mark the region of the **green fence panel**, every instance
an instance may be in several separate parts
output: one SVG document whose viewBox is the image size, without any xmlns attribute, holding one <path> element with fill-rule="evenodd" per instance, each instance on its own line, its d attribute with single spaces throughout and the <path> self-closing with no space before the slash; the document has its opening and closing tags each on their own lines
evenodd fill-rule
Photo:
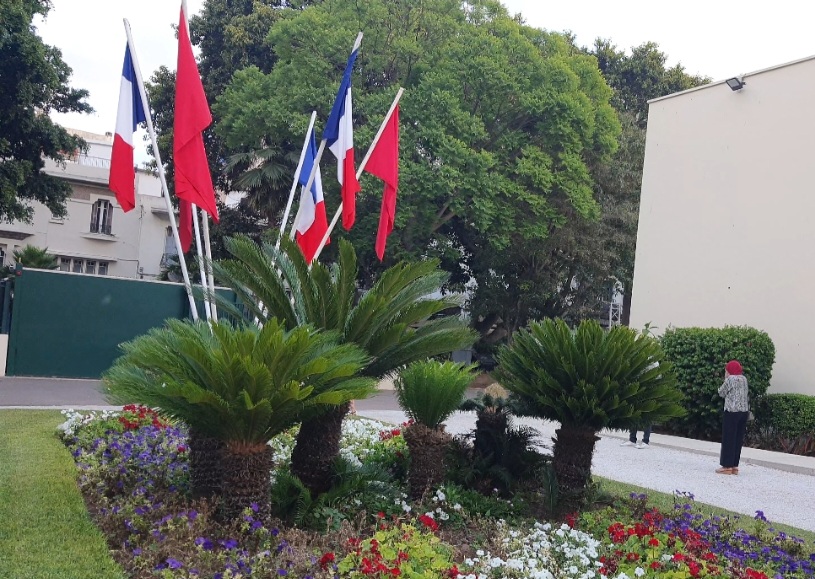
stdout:
<svg viewBox="0 0 815 579">
<path fill-rule="evenodd" d="M 7 369 L 7 375 L 82 378 L 98 378 L 120 354 L 118 345 L 163 324 L 167 318 L 189 318 L 189 304 L 183 285 L 179 284 L 38 270 L 25 270 L 15 280 Z"/>
</svg>

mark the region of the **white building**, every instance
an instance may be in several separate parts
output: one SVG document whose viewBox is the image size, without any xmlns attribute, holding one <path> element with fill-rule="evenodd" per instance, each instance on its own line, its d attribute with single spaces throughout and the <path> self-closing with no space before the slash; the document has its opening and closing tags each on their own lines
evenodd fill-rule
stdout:
<svg viewBox="0 0 815 579">
<path fill-rule="evenodd" d="M 34 203 L 33 223 L 0 224 L 0 258 L 6 266 L 11 264 L 14 250 L 29 245 L 44 248 L 57 257 L 62 270 L 89 274 L 151 279 L 159 275 L 164 256 L 176 254 L 169 228 L 170 224 L 165 202 L 162 198 L 159 178 L 140 168 L 136 174 L 136 207 L 128 213 L 123 212 L 114 195 L 107 187 L 113 138 L 109 135 L 97 135 L 80 131 L 71 131 L 85 139 L 89 146 L 88 154 L 77 154 L 62 167 L 47 159 L 45 170 L 48 174 L 62 178 L 71 184 L 73 192 L 67 203 L 67 215 L 62 219 L 54 218 L 49 209 L 40 203 Z"/>
<path fill-rule="evenodd" d="M 639 329 L 649 322 L 661 332 L 668 327 L 722 327 L 726 325 L 748 325 L 768 332 L 777 349 L 771 391 L 815 394 L 811 363 L 815 345 L 815 228 L 812 223 L 815 212 L 815 57 L 811 57 L 731 79 L 733 90 L 725 80 L 658 99 L 650 102 L 630 323 Z"/>
</svg>

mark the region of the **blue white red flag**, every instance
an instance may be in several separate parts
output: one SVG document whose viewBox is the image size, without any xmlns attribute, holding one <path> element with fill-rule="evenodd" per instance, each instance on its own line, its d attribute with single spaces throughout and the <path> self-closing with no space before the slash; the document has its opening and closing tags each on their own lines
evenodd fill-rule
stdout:
<svg viewBox="0 0 815 579">
<path fill-rule="evenodd" d="M 139 123 L 145 122 L 146 118 L 141 99 L 135 71 L 129 45 L 127 45 L 124 60 L 120 89 L 120 93 L 115 133 L 111 159 L 111 166 L 109 178 L 109 189 L 115 193 L 117 200 L 125 212 L 135 208 L 135 177 L 133 136 Z"/>
</svg>

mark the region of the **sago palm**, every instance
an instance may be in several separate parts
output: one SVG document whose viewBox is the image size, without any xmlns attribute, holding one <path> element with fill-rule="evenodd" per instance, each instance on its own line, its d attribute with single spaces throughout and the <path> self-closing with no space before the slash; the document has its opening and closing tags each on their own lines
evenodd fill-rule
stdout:
<svg viewBox="0 0 815 579">
<path fill-rule="evenodd" d="M 627 429 L 646 423 L 655 423 L 683 414 L 673 368 L 665 359 L 661 348 L 656 339 L 622 326 L 605 331 L 595 321 L 583 321 L 575 332 L 561 320 L 544 320 L 516 333 L 513 343 L 500 351 L 498 374 L 501 384 L 515 395 L 527 415 L 561 423 L 554 440 L 553 463 L 562 497 L 567 500 L 581 500 L 590 476 L 591 461 L 598 432 L 604 428 Z"/>
<path fill-rule="evenodd" d="M 227 324 L 187 323 L 171 319 L 165 328 L 157 329 L 122 346 L 124 354 L 104 376 L 108 398 L 114 402 L 136 402 L 160 409 L 162 413 L 185 422 L 197 433 L 223 442 L 223 485 L 221 491 L 225 516 L 231 519 L 255 502 L 264 516 L 270 513 L 269 491 L 272 454 L 267 440 L 297 423 L 316 407 L 342 405 L 355 398 L 368 395 L 375 386 L 374 380 L 356 377 L 368 358 L 360 348 L 350 344 L 338 344 L 336 333 L 318 332 L 306 326 L 287 331 L 274 319 L 269 319 L 262 329 L 249 326 L 237 329 Z"/>
<path fill-rule="evenodd" d="M 23 248 L 14 250 L 13 255 L 16 264 L 31 268 L 54 270 L 58 267 L 57 258 L 48 252 L 48 248 L 39 248 L 31 245 L 27 245 Z"/>
<path fill-rule="evenodd" d="M 271 316 L 278 317 L 289 329 L 304 324 L 339 332 L 342 342 L 358 344 L 370 355 L 371 361 L 363 370 L 363 375 L 378 378 L 405 364 L 467 347 L 474 342 L 475 335 L 458 316 L 438 316 L 443 312 L 458 305 L 457 298 L 439 294 L 448 277 L 433 260 L 399 264 L 386 270 L 367 292 L 358 299 L 358 266 L 355 252 L 350 242 L 339 240 L 339 261 L 331 266 L 315 263 L 310 270 L 298 246 L 284 239 L 279 249 L 268 243 L 259 245 L 244 236 L 226 240 L 226 247 L 233 258 L 214 263 L 214 271 L 221 283 L 233 290 L 252 321 L 256 318 L 263 323 Z M 338 456 L 342 421 L 348 409 L 344 406 L 303 422 L 292 455 L 292 470 L 314 495 L 330 488 L 333 464 Z M 229 304 L 221 302 L 226 311 L 237 317 L 246 314 Z"/>
<path fill-rule="evenodd" d="M 410 451 L 410 463 L 408 477 L 411 495 L 418 499 L 426 492 L 443 482 L 445 457 L 452 438 L 445 430 L 443 422 L 461 405 L 467 387 L 473 380 L 473 366 L 464 366 L 450 362 L 441 362 L 434 360 L 426 360 L 412 363 L 402 370 L 394 382 L 398 401 L 401 407 L 414 422 L 402 432 Z"/>
</svg>

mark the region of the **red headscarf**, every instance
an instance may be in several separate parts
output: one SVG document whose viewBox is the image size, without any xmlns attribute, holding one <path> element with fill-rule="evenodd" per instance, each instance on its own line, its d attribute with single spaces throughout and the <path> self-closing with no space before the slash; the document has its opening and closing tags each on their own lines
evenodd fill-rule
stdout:
<svg viewBox="0 0 815 579">
<path fill-rule="evenodd" d="M 736 360 L 730 360 L 726 365 L 726 371 L 731 375 L 743 375 L 743 370 L 741 364 Z"/>
</svg>

